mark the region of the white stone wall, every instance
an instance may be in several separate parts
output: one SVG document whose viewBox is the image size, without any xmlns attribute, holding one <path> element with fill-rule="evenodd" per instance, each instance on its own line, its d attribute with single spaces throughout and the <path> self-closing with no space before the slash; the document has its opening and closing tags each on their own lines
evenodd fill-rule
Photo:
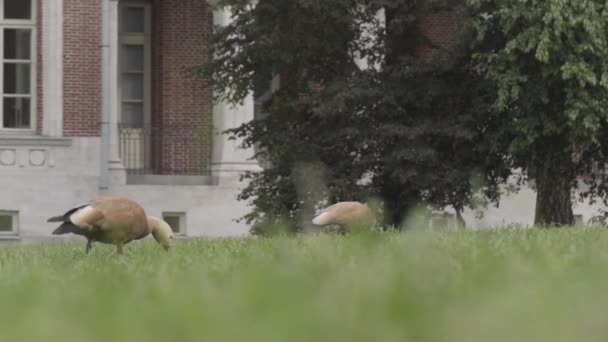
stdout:
<svg viewBox="0 0 608 342">
<path fill-rule="evenodd" d="M 468 209 L 462 214 L 465 220 L 468 228 L 475 229 L 487 229 L 504 227 L 510 225 L 525 227 L 533 227 L 535 214 L 536 192 L 528 186 L 523 186 L 518 193 L 506 195 L 502 197 L 498 207 L 491 205 L 483 211 L 483 215 L 481 219 L 476 218 L 476 211 Z M 608 208 L 599 203 L 589 204 L 589 201 L 580 202 L 577 197 L 573 202 L 573 214 L 582 216 L 582 222 L 586 224 L 592 217 L 598 214 L 598 210 Z"/>
<path fill-rule="evenodd" d="M 18 145 L 24 143 L 14 138 L 12 146 L 7 139 L 0 140 L 0 210 L 19 211 L 19 234 L 24 242 L 50 236 L 50 232 L 55 228 L 56 224 L 46 222 L 47 218 L 63 213 L 68 209 L 98 196 L 99 150 L 99 138 L 77 138 L 47 141 L 65 146 L 48 146 L 29 140 L 28 145 Z M 248 235 L 248 226 L 233 221 L 245 214 L 248 210 L 245 204 L 235 199 L 242 185 L 236 174 L 232 177 L 226 175 L 222 177 L 217 185 L 184 186 L 135 185 L 113 185 L 106 194 L 126 196 L 141 203 L 149 215 L 161 216 L 163 212 L 184 212 L 186 216 L 185 228 L 187 236 L 206 236 L 211 237 Z M 59 241 L 61 237 L 52 237 Z"/>
<path fill-rule="evenodd" d="M 137 201 L 143 205 L 148 215 L 162 217 L 162 212 L 184 212 L 186 216 L 185 231 L 187 236 L 222 237 L 247 235 L 249 228 L 243 223 L 238 223 L 234 221 L 248 212 L 246 204 L 235 199 L 240 189 L 240 185 L 237 178 L 231 179 L 223 178 L 224 182 L 217 185 L 181 186 L 145 185 L 133 185 L 113 186 L 109 193 L 113 195 L 124 195 Z"/>
<path fill-rule="evenodd" d="M 6 139 L 0 140 L 0 177 L 0 210 L 19 211 L 19 235 L 24 239 L 44 235 L 49 235 L 52 228 L 46 223 L 46 219 L 76 204 L 81 203 L 97 195 L 97 186 L 99 138 L 80 138 L 71 140 L 42 143 L 30 142 L 25 146 L 13 139 Z M 59 142 L 70 146 L 48 146 Z"/>
</svg>

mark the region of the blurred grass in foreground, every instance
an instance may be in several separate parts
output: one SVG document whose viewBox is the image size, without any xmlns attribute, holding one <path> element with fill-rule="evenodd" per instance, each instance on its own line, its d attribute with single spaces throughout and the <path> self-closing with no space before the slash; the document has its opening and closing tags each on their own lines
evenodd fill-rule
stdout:
<svg viewBox="0 0 608 342">
<path fill-rule="evenodd" d="M 153 242 L 136 242 L 128 245 L 123 256 L 115 255 L 115 247 L 96 244 L 90 256 L 84 256 L 84 244 L 0 247 L 0 341 L 289 341 L 607 341 L 608 334 L 608 231 L 604 229 L 569 228 L 544 230 L 504 230 L 488 232 L 431 232 L 390 233 L 360 236 L 313 235 L 290 238 L 179 241 L 171 252 L 166 253 Z"/>
</svg>

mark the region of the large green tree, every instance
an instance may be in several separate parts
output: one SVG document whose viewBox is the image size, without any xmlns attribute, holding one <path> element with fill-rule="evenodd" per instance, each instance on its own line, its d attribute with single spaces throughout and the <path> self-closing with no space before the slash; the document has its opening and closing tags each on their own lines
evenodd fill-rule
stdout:
<svg viewBox="0 0 608 342">
<path fill-rule="evenodd" d="M 458 17 L 464 15 L 459 1 L 384 1 L 383 5 L 386 15 L 386 28 L 384 41 L 385 59 L 378 76 L 379 92 L 378 106 L 369 114 L 377 123 L 374 137 L 380 156 L 375 184 L 383 199 L 391 199 L 386 202 L 388 223 L 399 224 L 412 206 L 420 202 L 440 208 L 452 205 L 459 213 L 466 207 L 473 207 L 474 193 L 479 190 L 484 199 L 498 202 L 500 194 L 498 184 L 503 184 L 510 174 L 511 156 L 502 152 L 510 137 L 510 127 L 502 116 L 484 100 L 496 97 L 495 88 L 470 61 L 469 37 L 465 31 L 455 37 L 460 38 L 452 46 L 438 46 L 419 30 L 419 19 L 441 13 L 444 18 L 448 14 Z M 434 51 L 433 58 L 421 60 L 415 53 L 422 49 Z"/>
<path fill-rule="evenodd" d="M 256 158 L 266 160 L 264 171 L 245 175 L 249 183 L 238 198 L 252 202 L 254 210 L 245 217 L 257 233 L 278 226 L 296 230 L 311 217 L 313 207 L 326 197 L 329 201 L 381 199 L 386 207 L 385 224 L 401 225 L 409 209 L 422 203 L 441 208 L 450 205 L 460 210 L 473 204 L 474 193 L 479 190 L 484 197 L 496 201 L 499 195 L 497 186 L 509 175 L 510 158 L 502 152 L 509 135 L 509 126 L 500 120 L 504 119 L 486 99 L 495 97 L 495 87 L 470 62 L 470 51 L 465 43 L 449 47 L 436 46 L 418 31 L 417 17 L 438 11 L 455 10 L 454 5 L 447 1 L 432 1 L 428 6 L 414 0 L 345 0 L 323 1 L 301 0 L 259 0 L 255 6 L 245 0 L 222 0 L 219 5 L 231 7 L 234 19 L 230 25 L 215 29 L 210 47 L 210 62 L 201 68 L 201 73 L 210 79 L 221 101 L 240 102 L 251 92 L 265 100 L 262 106 L 264 115 L 229 132 L 235 137 L 243 138 L 245 145 L 258 147 Z M 434 60 L 421 60 L 415 55 L 416 48 L 423 45 L 438 51 Z M 273 75 L 280 80 L 280 87 L 273 93 L 263 93 Z M 355 57 L 365 58 L 372 68 L 360 68 L 354 61 Z M 386 14 L 386 21 L 376 14 L 382 9 Z"/>
<path fill-rule="evenodd" d="M 606 191 L 603 176 L 594 165 L 602 164 L 605 157 L 607 136 L 606 125 L 608 117 L 608 3 L 602 0 L 580 0 L 574 1 L 552 0 L 468 0 L 471 20 L 476 33 L 476 60 L 479 66 L 499 90 L 493 106 L 509 119 L 516 134 L 508 150 L 518 165 L 534 179 L 537 192 L 535 224 L 566 225 L 573 223 L 572 194 L 580 175 L 585 174 L 590 187 L 582 193 L 583 197 L 605 196 Z"/>
</svg>

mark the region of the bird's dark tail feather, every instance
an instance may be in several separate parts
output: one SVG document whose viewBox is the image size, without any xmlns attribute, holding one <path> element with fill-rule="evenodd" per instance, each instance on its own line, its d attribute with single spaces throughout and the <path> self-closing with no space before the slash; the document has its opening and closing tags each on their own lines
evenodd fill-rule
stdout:
<svg viewBox="0 0 608 342">
<path fill-rule="evenodd" d="M 60 235 L 64 234 L 73 233 L 77 231 L 78 227 L 71 223 L 63 223 L 63 224 L 56 228 L 52 233 L 54 235 Z"/>
<path fill-rule="evenodd" d="M 47 221 L 48 222 L 61 222 L 65 220 L 64 215 L 60 215 L 62 216 L 57 216 L 49 218 Z"/>
</svg>

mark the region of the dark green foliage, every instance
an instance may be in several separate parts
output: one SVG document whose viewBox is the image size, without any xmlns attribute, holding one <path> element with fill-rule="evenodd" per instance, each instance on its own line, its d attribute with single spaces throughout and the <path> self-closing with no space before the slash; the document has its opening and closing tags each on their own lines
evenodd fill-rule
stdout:
<svg viewBox="0 0 608 342">
<path fill-rule="evenodd" d="M 385 206 L 385 224 L 401 225 L 409 209 L 424 203 L 440 208 L 450 205 L 459 210 L 474 204 L 476 190 L 480 190 L 481 199 L 495 201 L 500 197 L 497 186 L 509 175 L 510 159 L 502 151 L 510 139 L 510 127 L 488 99 L 495 99 L 495 88 L 470 61 L 470 51 L 464 42 L 449 50 L 435 45 L 416 29 L 416 17 L 440 10 L 460 11 L 460 1 L 436 1 L 392 0 L 376 1 L 354 0 L 317 1 L 307 0 L 260 0 L 255 7 L 243 0 L 223 0 L 219 5 L 232 7 L 234 22 L 214 32 L 210 52 L 213 60 L 201 68 L 201 73 L 212 80 L 220 99 L 238 103 L 251 91 L 258 98 L 267 86 L 272 75 L 279 75 L 281 86 L 264 104 L 262 118 L 229 131 L 232 136 L 244 139 L 244 145 L 257 147 L 257 158 L 266 162 L 265 171 L 244 175 L 249 183 L 238 199 L 252 202 L 254 210 L 244 218 L 254 225 L 253 232 L 263 234 L 264 229 L 288 221 L 286 231 L 296 231 L 309 222 L 315 205 L 325 197 L 330 201 L 382 199 Z M 436 61 L 421 61 L 415 57 L 415 46 L 425 45 L 438 50 Z M 356 55 L 379 68 L 359 68 L 354 61 Z M 388 16 L 385 31 L 375 13 L 384 8 Z M 368 175 L 369 182 L 362 184 L 358 181 Z"/>
<path fill-rule="evenodd" d="M 503 117 L 483 101 L 487 98 L 494 98 L 494 89 L 491 83 L 485 81 L 469 62 L 469 53 L 464 46 L 458 46 L 448 52 L 450 61 L 435 60 L 431 63 L 424 63 L 410 56 L 402 57 L 393 64 L 386 63 L 381 76 L 384 84 L 383 93 L 378 110 L 373 114 L 378 122 L 378 130 L 375 139 L 381 152 L 380 165 L 382 169 L 377 183 L 383 191 L 382 198 L 396 198 L 392 223 L 399 223 L 408 206 L 414 204 L 421 199 L 439 208 L 452 205 L 459 211 L 472 204 L 474 190 L 481 190 L 487 199 L 497 201 L 499 196 L 497 185 L 505 180 L 509 173 L 509 159 L 500 153 L 510 136 L 509 126 Z"/>
</svg>

